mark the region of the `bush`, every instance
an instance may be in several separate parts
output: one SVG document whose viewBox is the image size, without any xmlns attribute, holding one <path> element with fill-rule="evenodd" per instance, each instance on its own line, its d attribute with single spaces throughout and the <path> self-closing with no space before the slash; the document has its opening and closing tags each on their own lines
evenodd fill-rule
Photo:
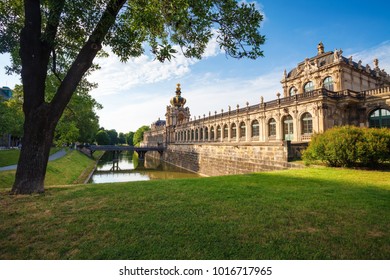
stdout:
<svg viewBox="0 0 390 280">
<path fill-rule="evenodd" d="M 303 152 L 303 159 L 307 165 L 317 160 L 324 162 L 329 166 L 340 167 L 348 167 L 361 165 L 374 167 L 379 163 L 389 161 L 390 157 L 390 133 L 389 129 L 365 128 L 350 126 L 332 128 L 321 134 L 315 134 L 307 149 Z"/>
<path fill-rule="evenodd" d="M 390 129 L 364 129 L 364 138 L 362 142 L 357 146 L 358 151 L 360 160 L 363 165 L 373 167 L 380 163 L 387 162 L 390 158 Z"/>
</svg>

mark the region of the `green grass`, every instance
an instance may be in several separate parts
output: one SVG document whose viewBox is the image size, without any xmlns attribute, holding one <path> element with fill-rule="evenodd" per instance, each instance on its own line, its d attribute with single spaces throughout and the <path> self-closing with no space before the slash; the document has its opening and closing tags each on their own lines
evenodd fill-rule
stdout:
<svg viewBox="0 0 390 280">
<path fill-rule="evenodd" d="M 0 167 L 6 166 L 13 165 L 18 163 L 19 156 L 20 154 L 20 150 L 16 149 L 13 149 L 9 150 L 0 150 Z M 53 148 L 50 150 L 50 154 L 52 154 L 60 150 L 62 148 Z"/>
<path fill-rule="evenodd" d="M 44 195 L 20 196 L 8 196 L 5 190 L 0 192 L 0 259 L 390 259 L 390 172 L 365 171 L 319 167 L 304 169 L 235 176 L 93 185 L 83 185 L 60 187 L 48 187 Z"/>
<path fill-rule="evenodd" d="M 19 158 L 20 150 L 13 149 L 11 150 L 0 150 L 0 167 L 17 164 Z"/>
<path fill-rule="evenodd" d="M 73 150 L 69 152 L 63 157 L 59 159 L 52 161 L 48 163 L 47 171 L 45 181 L 45 185 L 67 185 L 75 183 L 83 183 L 89 174 L 93 170 L 95 163 L 95 161 L 81 153 Z M 15 171 L 4 171 L 0 173 L 0 189 L 6 189 L 10 190 L 12 186 L 14 181 Z M 97 152 L 94 156 L 100 156 L 101 152 Z"/>
</svg>

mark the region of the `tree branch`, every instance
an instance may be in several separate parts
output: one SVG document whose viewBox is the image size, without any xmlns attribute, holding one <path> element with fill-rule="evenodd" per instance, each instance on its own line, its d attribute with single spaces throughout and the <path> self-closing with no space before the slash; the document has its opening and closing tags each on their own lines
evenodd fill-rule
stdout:
<svg viewBox="0 0 390 280">
<path fill-rule="evenodd" d="M 56 66 L 56 52 L 54 47 L 52 50 L 52 61 L 53 59 L 52 67 L 52 71 L 54 75 L 59 81 L 60 82 L 62 82 L 62 80 L 57 71 Z"/>
<path fill-rule="evenodd" d="M 109 30 L 114 24 L 118 13 L 126 2 L 126 0 L 111 0 L 107 5 L 105 10 L 102 15 L 94 30 L 87 41 L 81 49 L 78 55 L 66 75 L 55 95 L 51 103 L 52 108 L 51 113 L 51 117 L 58 121 L 61 115 L 72 96 L 83 76 L 91 66 L 93 60 L 101 48 L 102 43 Z"/>
</svg>

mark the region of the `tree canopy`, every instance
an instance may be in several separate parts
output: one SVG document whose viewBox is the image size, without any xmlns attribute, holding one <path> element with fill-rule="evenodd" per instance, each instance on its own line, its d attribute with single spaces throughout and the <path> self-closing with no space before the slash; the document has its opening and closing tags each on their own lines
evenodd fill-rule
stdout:
<svg viewBox="0 0 390 280">
<path fill-rule="evenodd" d="M 148 50 L 161 62 L 172 59 L 176 51 L 174 45 L 178 46 L 186 57 L 201 58 L 211 38 L 216 34 L 216 41 L 229 57 L 254 59 L 264 54 L 260 48 L 266 38 L 258 32 L 263 17 L 253 4 L 231 0 L 130 0 L 10 0 L 0 2 L 0 53 L 10 53 L 13 61 L 6 71 L 20 73 L 22 78 L 24 98 L 23 109 L 25 117 L 23 143 L 12 193 L 21 193 L 44 192 L 43 185 L 50 148 L 53 141 L 55 129 L 73 94 L 84 81 L 85 75 L 99 67 L 92 63 L 96 56 L 107 54 L 101 49 L 106 46 L 123 61 L 139 56 Z M 57 77 L 58 83 L 52 98 L 47 98 L 47 80 L 52 76 Z"/>
<path fill-rule="evenodd" d="M 146 125 L 144 125 L 137 129 L 133 136 L 133 142 L 134 146 L 138 146 L 143 140 L 143 136 L 145 131 L 149 131 L 150 129 L 150 127 Z"/>
</svg>

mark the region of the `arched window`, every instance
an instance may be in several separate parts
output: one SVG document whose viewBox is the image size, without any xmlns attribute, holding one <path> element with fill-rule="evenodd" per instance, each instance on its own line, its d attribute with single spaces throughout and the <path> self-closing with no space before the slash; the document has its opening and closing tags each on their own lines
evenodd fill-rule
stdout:
<svg viewBox="0 0 390 280">
<path fill-rule="evenodd" d="M 237 128 L 235 123 L 234 122 L 231 126 L 231 139 L 235 140 L 237 136 Z"/>
<path fill-rule="evenodd" d="M 332 77 L 329 76 L 327 77 L 323 80 L 323 87 L 328 90 L 330 91 L 334 91 L 334 85 Z"/>
<path fill-rule="evenodd" d="M 194 141 L 194 130 L 191 130 L 191 139 L 189 140 Z"/>
<path fill-rule="evenodd" d="M 314 83 L 311 81 L 307 82 L 304 86 L 304 92 L 307 93 L 305 92 L 310 92 L 314 90 Z"/>
<path fill-rule="evenodd" d="M 370 114 L 369 119 L 369 127 L 386 128 L 390 128 L 390 111 L 386 109 L 377 109 Z"/>
<path fill-rule="evenodd" d="M 272 136 L 276 136 L 276 122 L 274 118 L 271 118 L 268 123 L 268 135 L 272 137 Z"/>
<path fill-rule="evenodd" d="M 228 137 L 228 125 L 226 124 L 224 125 L 223 134 L 223 138 L 227 139 Z"/>
<path fill-rule="evenodd" d="M 293 140 L 293 119 L 291 115 L 286 115 L 288 116 L 284 117 L 283 123 L 284 127 L 283 126 L 284 134 L 284 140 Z"/>
<path fill-rule="evenodd" d="M 295 87 L 291 87 L 289 91 L 289 96 L 293 96 L 297 94 L 297 89 Z"/>
<path fill-rule="evenodd" d="M 203 137 L 203 128 L 200 128 L 200 139 L 198 140 L 203 141 L 204 140 Z"/>
<path fill-rule="evenodd" d="M 253 123 L 251 125 L 252 131 L 252 135 L 250 136 L 254 137 L 258 137 L 259 135 L 259 122 L 256 120 L 255 120 L 251 122 Z"/>
<path fill-rule="evenodd" d="M 208 127 L 206 127 L 205 130 L 205 141 L 208 141 L 209 139 L 208 131 Z"/>
<path fill-rule="evenodd" d="M 199 141 L 199 137 L 198 139 L 199 133 L 197 128 L 195 131 L 195 141 Z"/>
<path fill-rule="evenodd" d="M 210 140 L 213 141 L 215 140 L 214 133 L 214 127 L 211 127 L 210 132 Z"/>
<path fill-rule="evenodd" d="M 220 125 L 218 125 L 217 128 L 217 139 L 220 140 L 221 138 L 222 132 L 221 134 L 222 131 Z"/>
<path fill-rule="evenodd" d="M 310 113 L 307 112 L 303 114 L 301 119 L 302 125 L 302 134 L 311 134 L 313 133 L 312 116 Z"/>
<path fill-rule="evenodd" d="M 241 122 L 239 128 L 240 126 L 240 136 L 241 138 L 246 136 L 246 126 L 245 122 Z"/>
</svg>

